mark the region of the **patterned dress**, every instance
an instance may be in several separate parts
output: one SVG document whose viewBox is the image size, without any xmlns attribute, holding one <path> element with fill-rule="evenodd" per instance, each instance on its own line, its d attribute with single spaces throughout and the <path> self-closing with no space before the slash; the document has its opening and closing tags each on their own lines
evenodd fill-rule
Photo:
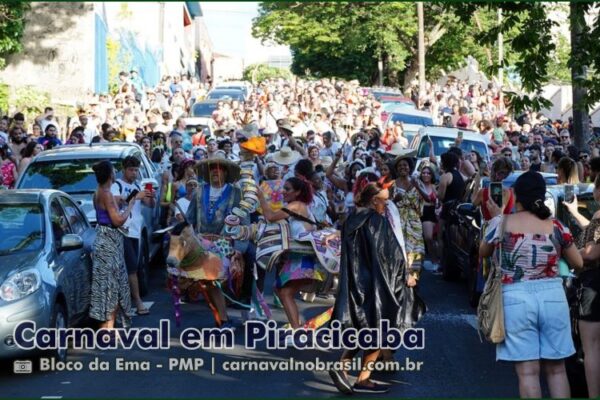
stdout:
<svg viewBox="0 0 600 400">
<path fill-rule="evenodd" d="M 425 252 L 425 248 L 421 218 L 424 201 L 414 186 L 408 192 L 394 184 L 391 198 L 395 199 L 396 195 L 400 194 L 401 198 L 395 203 L 400 215 L 408 260 L 408 265 L 410 269 L 420 269 Z"/>
<path fill-rule="evenodd" d="M 114 311 L 119 307 L 119 313 L 117 317 L 125 328 L 130 326 L 130 319 L 128 315 L 131 308 L 131 297 L 127 273 L 124 261 L 124 236 L 118 229 L 104 225 L 97 225 L 93 253 L 91 300 L 89 316 L 100 321 L 106 321 L 110 320 Z"/>
</svg>

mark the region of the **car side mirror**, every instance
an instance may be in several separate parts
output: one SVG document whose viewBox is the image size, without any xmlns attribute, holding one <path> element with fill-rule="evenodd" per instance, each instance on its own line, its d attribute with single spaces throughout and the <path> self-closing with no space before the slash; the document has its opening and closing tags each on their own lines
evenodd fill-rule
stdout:
<svg viewBox="0 0 600 400">
<path fill-rule="evenodd" d="M 59 251 L 70 251 L 77 250 L 83 248 L 84 243 L 82 238 L 76 234 L 66 234 L 61 238 L 60 245 L 58 248 Z"/>
</svg>

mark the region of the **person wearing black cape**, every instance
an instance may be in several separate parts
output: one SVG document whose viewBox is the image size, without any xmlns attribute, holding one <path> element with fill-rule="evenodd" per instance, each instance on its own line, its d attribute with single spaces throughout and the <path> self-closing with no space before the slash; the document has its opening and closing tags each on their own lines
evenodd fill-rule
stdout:
<svg viewBox="0 0 600 400">
<path fill-rule="evenodd" d="M 406 329 L 412 327 L 425 312 L 425 304 L 414 291 L 417 282 L 414 274 L 407 270 L 405 253 L 399 218 L 393 204 L 388 202 L 389 194 L 385 186 L 377 182 L 364 182 L 355 199 L 357 207 L 349 216 L 342 229 L 341 238 L 341 260 L 339 288 L 331 320 L 336 320 L 342 323 L 343 328 L 379 328 L 382 320 L 388 320 L 390 328 Z M 384 393 L 390 390 L 388 386 L 375 383 L 370 380 L 370 371 L 364 367 L 377 360 L 381 350 L 364 350 L 363 367 L 354 385 L 350 385 L 346 370 L 331 370 L 330 375 L 339 391 L 346 394 L 356 393 Z M 361 349 L 348 349 L 341 355 L 341 365 L 348 365 Z"/>
</svg>

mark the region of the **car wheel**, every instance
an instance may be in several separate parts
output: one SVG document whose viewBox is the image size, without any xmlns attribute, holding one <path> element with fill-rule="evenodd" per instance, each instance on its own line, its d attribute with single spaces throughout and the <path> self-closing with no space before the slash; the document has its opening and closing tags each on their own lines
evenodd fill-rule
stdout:
<svg viewBox="0 0 600 400">
<path fill-rule="evenodd" d="M 56 303 L 54 306 L 52 317 L 50 322 L 50 326 L 55 329 L 67 329 L 67 314 L 64 306 L 60 303 Z M 67 349 L 58 349 L 51 352 L 51 356 L 55 358 L 57 362 L 58 361 L 64 362 L 67 358 Z"/>
<path fill-rule="evenodd" d="M 142 297 L 148 294 L 149 290 L 149 278 L 148 276 L 149 272 L 148 270 L 149 258 L 147 241 L 144 239 L 142 239 L 142 245 L 141 245 L 139 261 L 137 275 L 138 273 L 138 280 L 140 295 Z"/>
</svg>

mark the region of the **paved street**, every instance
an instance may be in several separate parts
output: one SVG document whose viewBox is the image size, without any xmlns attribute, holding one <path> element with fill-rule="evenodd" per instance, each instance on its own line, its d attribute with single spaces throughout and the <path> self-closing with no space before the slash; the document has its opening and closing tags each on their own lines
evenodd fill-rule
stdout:
<svg viewBox="0 0 600 400">
<path fill-rule="evenodd" d="M 148 352 L 139 350 L 121 351 L 70 351 L 69 361 L 83 361 L 84 370 L 79 372 L 38 372 L 31 375 L 13 375 L 11 363 L 3 363 L 0 378 L 0 392 L 3 397 L 19 397 L 40 398 L 55 396 L 67 398 L 84 396 L 97 397 L 113 396 L 120 397 L 185 397 L 258 396 L 262 397 L 291 396 L 327 397 L 339 395 L 326 372 L 224 372 L 220 368 L 223 362 L 234 360 L 282 360 L 292 357 L 298 360 L 314 361 L 318 357 L 322 360 L 334 360 L 340 355 L 336 352 L 285 350 L 244 350 L 240 327 L 237 332 L 235 350 L 188 351 L 175 345 L 174 341 L 183 328 L 193 326 L 198 328 L 212 326 L 212 317 L 204 303 L 182 305 L 183 323 L 181 328 L 176 328 L 173 320 L 171 328 L 171 349 Z M 426 331 L 426 349 L 421 351 L 401 351 L 396 354 L 396 360 L 410 359 L 423 362 L 421 371 L 374 375 L 375 379 L 394 384 L 389 396 L 416 397 L 432 396 L 455 397 L 518 397 L 516 377 L 511 366 L 495 363 L 493 346 L 480 342 L 476 330 L 474 312 L 467 304 L 466 291 L 462 283 L 446 283 L 440 277 L 426 272 L 422 279 L 422 295 L 430 308 L 421 325 Z M 134 318 L 134 326 L 157 326 L 160 318 L 172 318 L 170 295 L 164 288 L 164 276 L 156 269 L 153 274 L 153 290 L 145 300 L 154 302 L 149 316 Z M 168 371 L 168 359 L 175 357 L 201 357 L 206 364 L 198 372 Z M 127 361 L 150 361 L 151 370 L 147 372 L 114 372 L 115 360 L 121 356 Z M 308 318 L 325 309 L 329 303 L 317 300 L 312 304 L 301 303 L 303 315 Z M 111 372 L 92 372 L 87 370 L 87 364 L 96 357 L 111 362 Z M 275 316 L 278 321 L 285 321 L 282 310 L 276 309 Z M 211 377 L 210 364 L 215 357 L 215 375 Z M 240 311 L 230 310 L 231 314 L 239 321 Z"/>
</svg>

